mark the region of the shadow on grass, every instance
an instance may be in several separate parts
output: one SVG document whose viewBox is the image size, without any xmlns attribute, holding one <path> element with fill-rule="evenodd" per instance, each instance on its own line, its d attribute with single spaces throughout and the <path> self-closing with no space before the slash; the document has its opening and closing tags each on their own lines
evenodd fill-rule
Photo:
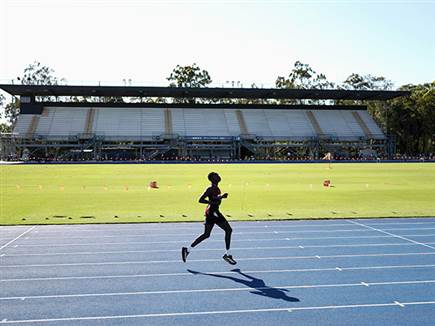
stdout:
<svg viewBox="0 0 435 326">
<path fill-rule="evenodd" d="M 195 275 L 203 275 L 226 279 L 242 284 L 253 289 L 255 291 L 250 291 L 250 293 L 258 295 L 275 299 L 279 299 L 290 302 L 299 302 L 300 300 L 294 297 L 290 297 L 285 293 L 290 291 L 286 289 L 276 288 L 267 286 L 263 280 L 244 273 L 239 269 L 233 269 L 232 271 L 244 277 L 245 278 L 238 278 L 236 277 L 217 274 L 207 273 L 200 272 L 188 269 L 187 271 Z"/>
</svg>

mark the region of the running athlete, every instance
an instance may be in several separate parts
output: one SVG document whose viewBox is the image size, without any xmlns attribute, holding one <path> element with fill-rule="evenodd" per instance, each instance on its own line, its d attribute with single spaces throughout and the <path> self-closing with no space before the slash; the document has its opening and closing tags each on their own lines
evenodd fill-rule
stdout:
<svg viewBox="0 0 435 326">
<path fill-rule="evenodd" d="M 205 224 L 204 233 L 197 238 L 190 246 L 189 248 L 185 247 L 182 248 L 182 259 L 185 263 L 187 257 L 194 247 L 209 237 L 214 226 L 216 224 L 225 231 L 225 236 L 226 252 L 222 258 L 231 265 L 235 265 L 236 262 L 230 253 L 230 246 L 232 229 L 228 222 L 219 210 L 222 199 L 228 198 L 228 193 L 221 194 L 218 184 L 221 180 L 220 176 L 215 172 L 211 172 L 208 176 L 209 181 L 211 182 L 211 186 L 207 188 L 203 195 L 199 198 L 199 203 L 207 204 L 207 207 L 205 211 Z"/>
</svg>

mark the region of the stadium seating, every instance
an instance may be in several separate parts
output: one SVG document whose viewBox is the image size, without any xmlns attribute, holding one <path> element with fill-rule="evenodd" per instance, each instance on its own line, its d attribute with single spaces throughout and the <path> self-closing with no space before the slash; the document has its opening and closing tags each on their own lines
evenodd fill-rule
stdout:
<svg viewBox="0 0 435 326">
<path fill-rule="evenodd" d="M 163 134 L 165 129 L 164 120 L 164 110 L 151 108 L 149 109 L 131 108 L 127 109 L 119 108 L 99 108 L 95 110 L 95 115 L 93 123 L 92 132 L 98 135 L 104 136 L 108 139 L 134 139 L 140 137 L 147 137 Z"/>
<path fill-rule="evenodd" d="M 384 139 L 385 137 L 379 126 L 376 123 L 367 111 L 359 111 L 358 113 L 368 128 L 375 139 Z"/>
<path fill-rule="evenodd" d="M 17 122 L 14 129 L 14 133 L 15 133 L 22 136 L 26 134 L 27 133 L 33 118 L 36 115 L 28 114 L 22 114 L 24 115 L 19 115 Z"/>
<path fill-rule="evenodd" d="M 90 133 L 118 140 L 132 140 L 167 134 L 175 134 L 180 136 L 225 137 L 235 137 L 245 134 L 273 138 L 307 138 L 318 137 L 348 140 L 364 138 L 385 139 L 383 133 L 368 112 L 363 110 L 354 111 L 344 110 L 299 110 L 271 109 L 254 109 L 188 108 L 138 108 L 106 107 L 102 108 L 50 107 L 44 109 L 43 115 L 38 116 L 40 120 L 34 119 L 35 115 L 24 114 L 19 116 L 14 132 L 25 138 L 30 133 L 51 137 L 60 137 Z"/>
<path fill-rule="evenodd" d="M 47 117 L 41 115 L 40 120 L 36 133 L 43 134 L 45 130 L 40 128 L 42 125 L 42 121 L 46 119 L 46 124 L 49 128 L 48 131 L 48 135 L 52 136 L 56 136 L 75 135 L 84 132 L 86 118 L 88 109 L 82 108 L 50 108 L 49 113 Z"/>
<path fill-rule="evenodd" d="M 318 111 L 314 112 L 319 124 L 325 135 L 329 135 L 333 137 L 352 140 L 353 139 L 357 139 L 365 136 L 363 131 L 355 121 L 350 111 L 330 110 L 332 111 Z"/>
</svg>

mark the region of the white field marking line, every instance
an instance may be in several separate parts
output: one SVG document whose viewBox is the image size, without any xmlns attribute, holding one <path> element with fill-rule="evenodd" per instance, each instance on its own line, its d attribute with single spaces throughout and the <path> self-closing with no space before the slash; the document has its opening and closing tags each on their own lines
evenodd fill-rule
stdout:
<svg viewBox="0 0 435 326">
<path fill-rule="evenodd" d="M 435 224 L 435 222 L 386 222 L 384 223 L 368 223 L 366 224 L 372 226 L 387 225 L 422 225 L 431 224 Z M 358 219 L 358 221 L 362 221 L 360 220 Z M 406 217 L 405 219 L 407 219 Z M 433 221 L 433 218 L 432 219 Z"/>
<path fill-rule="evenodd" d="M 194 231 L 199 230 L 203 230 L 203 226 L 201 221 L 198 221 L 197 224 L 192 225 L 192 227 L 175 227 L 171 226 L 167 228 L 162 227 L 158 228 L 153 228 L 139 227 L 143 225 L 138 225 L 138 228 L 131 229 L 115 228 L 108 228 L 102 227 L 98 229 L 79 229 L 67 228 L 59 227 L 59 230 L 43 230 L 48 226 L 41 226 L 42 228 L 39 234 L 52 233 L 58 234 L 62 233 L 71 232 L 131 232 L 142 232 L 159 231 L 164 230 L 169 228 L 174 231 L 183 230 Z M 238 226 L 234 221 L 229 221 L 237 230 L 248 229 L 273 228 L 301 228 L 303 227 L 309 229 L 313 227 L 325 227 L 346 226 L 350 226 L 347 224 L 321 224 L 311 225 L 307 224 L 301 225 L 285 225 L 263 226 Z"/>
<path fill-rule="evenodd" d="M 412 253 L 387 253 L 365 254 L 350 254 L 344 255 L 302 256 L 288 256 L 266 257 L 238 258 L 238 261 L 284 260 L 301 259 L 318 259 L 341 258 L 370 257 L 404 256 L 433 255 L 435 255 L 435 252 L 414 252 Z M 130 265 L 153 264 L 181 263 L 179 259 L 175 260 L 166 260 L 144 261 L 123 261 L 101 262 L 73 263 L 64 263 L 42 264 L 30 264 L 8 265 L 0 265 L 0 269 L 9 268 L 45 267 L 68 266 L 84 266 L 119 265 Z M 189 262 L 220 262 L 222 259 L 197 259 L 195 260 L 189 260 Z"/>
<path fill-rule="evenodd" d="M 335 271 L 333 272 L 368 270 L 397 269 L 435 268 L 435 264 L 429 264 L 427 265 L 393 265 L 346 267 L 325 268 L 297 269 L 267 270 L 247 270 L 243 272 L 248 273 L 265 274 L 272 273 L 286 273 L 309 272 L 316 272 Z M 137 278 L 158 277 L 190 276 L 196 276 L 191 273 L 185 272 L 180 272 L 178 273 L 165 273 L 143 274 L 106 275 L 92 276 L 74 276 L 56 277 L 34 278 L 0 279 L 0 282 L 13 282 L 36 281 L 48 281 L 59 280 L 63 281 L 72 280 L 97 279 Z M 209 273 L 221 275 L 232 274 L 238 274 L 237 272 L 227 271 L 229 272 L 215 271 Z"/>
<path fill-rule="evenodd" d="M 283 246 L 257 247 L 234 247 L 230 250 L 234 251 L 255 250 L 265 250 L 288 249 L 322 248 L 341 248 L 370 247 L 395 246 L 415 246 L 418 244 L 408 243 L 382 243 L 376 244 L 367 244 L 333 245 L 327 245 Z M 118 254 L 141 253 L 164 252 L 178 252 L 181 250 L 179 249 L 167 249 L 145 250 L 117 251 L 99 251 L 77 252 L 64 252 L 42 253 L 35 253 L 13 254 L 3 254 L 3 256 L 8 257 L 42 256 L 82 255 L 105 254 Z M 222 248 L 197 248 L 194 252 L 201 251 L 222 251 Z M 431 242 L 426 244 L 432 244 Z"/>
<path fill-rule="evenodd" d="M 36 226 L 34 226 L 30 228 L 25 231 L 13 239 L 2 246 L 1 245 L 0 250 L 4 249 L 5 248 L 9 245 L 11 244 L 26 234 L 33 230 Z"/>
<path fill-rule="evenodd" d="M 118 228 L 115 226 L 107 227 L 104 225 L 98 225 L 99 229 L 82 229 L 56 225 L 42 226 L 38 234 L 49 233 L 53 233 L 57 234 L 70 231 L 77 232 L 124 232 L 122 231 L 130 232 L 145 231 L 143 232 L 154 231 L 158 231 L 164 229 L 163 227 L 159 228 L 148 228 L 147 225 L 151 226 L 151 224 L 137 224 L 138 228 L 130 229 Z M 299 225 L 281 225 L 283 224 L 275 225 L 251 226 L 237 225 L 244 222 L 229 221 L 239 230 L 242 229 L 257 229 L 262 227 L 277 228 L 292 228 L 307 227 L 305 228 L 320 227 L 347 226 L 349 224 L 326 224 L 328 223 L 320 224 L 312 224 L 308 223 Z M 435 224 L 435 220 L 434 222 L 396 222 L 374 223 L 369 223 L 369 225 L 403 225 Z M 202 222 L 198 221 L 198 224 L 192 223 L 191 227 L 184 227 L 186 226 L 178 227 L 170 223 L 170 227 L 178 230 L 182 229 L 195 231 L 197 229 L 202 229 L 202 227 L 197 226 Z M 58 228 L 62 230 L 45 230 L 45 228 L 55 229 Z M 288 223 L 291 224 L 297 222 L 289 220 Z M 9 228 L 7 225 L 3 228 Z M 408 221 L 410 218 L 406 218 Z"/>
<path fill-rule="evenodd" d="M 363 227 L 368 228 L 372 230 L 380 232 L 394 237 L 399 238 L 403 240 L 424 246 L 435 250 L 435 247 L 407 238 L 403 236 L 394 234 L 389 232 L 368 226 L 361 223 L 349 220 L 350 223 L 362 226 Z"/>
<path fill-rule="evenodd" d="M 328 233 L 351 232 L 371 232 L 374 230 L 356 229 L 343 229 L 341 230 L 329 230 L 305 231 L 275 231 L 243 232 L 233 232 L 233 235 L 258 234 L 277 234 L 300 233 Z M 153 234 L 144 233 L 142 234 L 130 234 L 108 235 L 98 235 L 98 238 L 130 238 L 137 237 L 144 238 L 153 237 L 176 236 L 185 237 L 192 236 L 191 232 L 183 234 L 179 233 Z M 435 230 L 435 228 L 394 228 L 390 229 L 385 229 L 390 231 L 399 230 L 407 231 L 428 230 Z M 94 236 L 68 236 L 68 239 L 93 239 L 97 236 L 93 235 Z M 59 237 L 46 237 L 34 236 L 29 239 L 36 240 L 59 239 Z"/>
<path fill-rule="evenodd" d="M 26 229 L 30 226 L 19 226 L 21 227 L 13 226 L 0 226 L 0 229 L 1 233 L 7 234 L 10 233 L 14 233 L 19 232 L 23 229 Z"/>
<path fill-rule="evenodd" d="M 89 316 L 62 318 L 40 319 L 16 320 L 7 320 L 1 323 L 3 324 L 28 323 L 39 323 L 67 321 L 92 320 L 106 320 L 121 319 L 144 318 L 171 317 L 207 315 L 232 314 L 271 312 L 277 312 L 286 311 L 288 312 L 310 310 L 349 309 L 363 308 L 384 307 L 397 307 L 398 303 L 394 301 L 395 302 L 364 304 L 335 305 L 329 306 L 312 306 L 298 307 L 276 308 L 266 308 L 239 310 L 225 310 L 207 311 L 185 312 L 161 313 L 138 314 L 134 315 L 118 315 L 96 316 Z M 435 301 L 418 301 L 414 302 L 405 302 L 399 303 L 404 306 L 421 305 L 431 305 L 435 304 Z"/>
<path fill-rule="evenodd" d="M 42 244 L 22 244 L 16 246 L 18 247 L 41 247 L 78 246 L 87 246 L 110 245 L 120 245 L 143 244 L 160 244 L 179 243 L 184 244 L 187 242 L 184 240 L 169 240 L 167 241 L 153 241 L 137 242 L 133 241 L 121 242 L 102 242 L 80 243 L 70 243 L 72 244 L 64 243 L 58 244 L 54 243 Z M 357 239 L 380 238 L 391 238 L 397 236 L 390 236 L 386 235 L 382 236 L 378 235 L 374 235 L 370 236 L 356 236 L 334 237 L 294 237 L 278 238 L 240 239 L 236 239 L 232 240 L 232 243 L 237 242 L 250 242 L 273 241 L 281 241 L 304 240 L 311 240 L 334 239 Z M 423 236 L 435 236 L 435 234 L 416 235 L 412 234 L 413 235 L 405 235 L 414 237 Z M 222 240 L 212 239 L 207 239 L 207 242 L 222 242 Z"/>
<path fill-rule="evenodd" d="M 249 287 L 229 288 L 219 288 L 197 289 L 168 290 L 148 291 L 124 292 L 89 293 L 77 294 L 42 295 L 30 296 L 0 297 L 0 301 L 13 300 L 21 300 L 42 299 L 65 298 L 90 297 L 113 296 L 134 296 L 139 295 L 162 294 L 196 293 L 219 292 L 246 291 L 271 289 L 271 287 L 266 286 L 262 287 L 257 287 L 253 288 Z M 373 286 L 407 285 L 424 284 L 430 284 L 435 283 L 435 280 L 409 280 L 405 281 L 371 282 L 347 283 L 317 284 L 299 285 L 293 285 L 273 286 L 273 288 L 282 289 L 299 289 L 322 288 L 350 287 Z"/>
<path fill-rule="evenodd" d="M 413 230 L 434 230 L 435 228 L 428 228 L 424 227 L 421 227 L 417 228 L 386 228 L 383 230 L 390 231 L 395 231 L 406 230 L 404 231 Z"/>
<path fill-rule="evenodd" d="M 0 238 L 0 241 L 7 241 L 12 239 L 12 237 L 3 237 L 5 238 Z"/>
<path fill-rule="evenodd" d="M 187 225 L 183 225 L 180 223 L 137 223 L 103 224 L 95 224 L 94 227 L 88 225 L 86 229 L 83 225 L 41 225 L 40 232 L 59 232 L 63 230 L 68 231 L 98 232 L 101 231 L 137 231 L 139 228 L 130 228 L 130 226 L 138 226 L 142 230 L 152 231 L 153 230 L 160 230 L 169 228 L 178 230 L 182 229 L 187 230 L 191 230 L 197 228 L 202 228 L 202 222 L 198 220 Z M 345 226 L 349 226 L 348 223 L 334 223 L 330 221 L 320 224 L 313 221 L 304 221 L 308 223 L 300 223 L 302 220 L 284 220 L 275 224 L 261 225 L 257 223 L 238 221 L 233 221 L 229 220 L 229 222 L 239 229 L 278 228 L 316 227 Z M 9 228 L 9 226 L 4 226 L 3 228 Z"/>
<path fill-rule="evenodd" d="M 299 233 L 326 233 L 349 232 L 372 232 L 371 230 L 357 229 L 344 229 L 342 230 L 324 230 L 312 231 L 314 230 L 306 231 L 263 231 L 253 232 L 233 232 L 233 235 L 258 234 L 276 234 Z M 150 234 L 145 232 L 142 234 L 132 234 L 108 235 L 98 235 L 97 238 L 112 238 L 145 237 L 164 237 L 166 236 L 171 237 L 178 236 L 183 237 L 192 236 L 192 233 L 160 233 Z M 75 239 L 96 238 L 96 234 L 91 236 L 68 236 L 68 239 Z M 30 238 L 35 240 L 50 239 L 57 239 L 60 237 L 43 237 L 38 236 Z M 402 230 L 415 230 L 417 229 L 404 229 Z M 423 228 L 418 228 L 418 231 Z M 218 230 L 222 233 L 224 231 Z M 435 228 L 431 229 L 435 230 Z M 203 230 L 200 231 L 203 232 Z"/>
</svg>

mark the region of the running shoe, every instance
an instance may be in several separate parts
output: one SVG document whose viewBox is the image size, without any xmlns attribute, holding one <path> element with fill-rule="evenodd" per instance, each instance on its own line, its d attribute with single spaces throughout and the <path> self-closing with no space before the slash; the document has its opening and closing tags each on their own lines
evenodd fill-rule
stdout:
<svg viewBox="0 0 435 326">
<path fill-rule="evenodd" d="M 182 253 L 181 251 L 182 257 L 183 262 L 186 262 L 187 257 L 189 253 L 187 248 L 186 247 L 182 247 Z"/>
<path fill-rule="evenodd" d="M 225 254 L 222 258 L 227 262 L 232 265 L 234 265 L 238 263 L 233 259 L 232 255 L 229 255 Z"/>
</svg>

